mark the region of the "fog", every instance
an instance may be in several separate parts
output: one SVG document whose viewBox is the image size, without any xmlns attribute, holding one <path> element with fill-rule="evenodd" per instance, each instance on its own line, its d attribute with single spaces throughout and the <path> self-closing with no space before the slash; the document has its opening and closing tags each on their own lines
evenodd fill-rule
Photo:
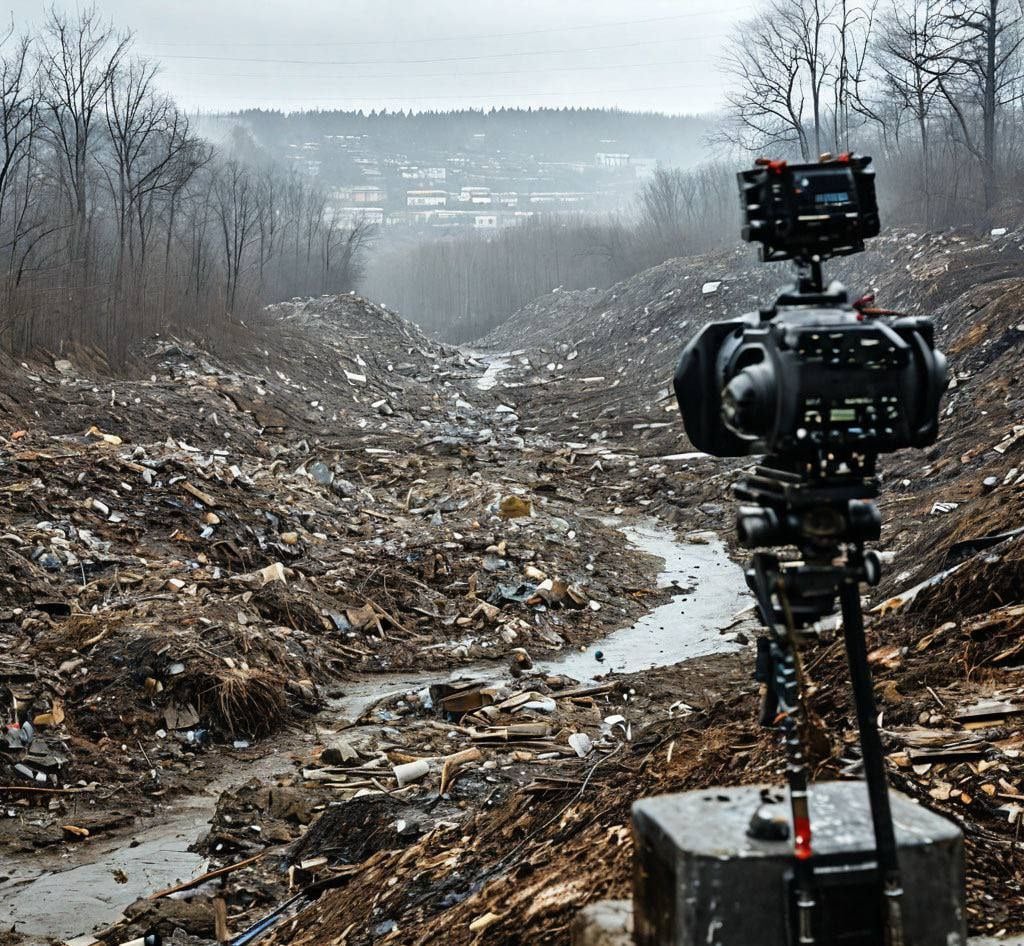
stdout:
<svg viewBox="0 0 1024 946">
<path fill-rule="evenodd" d="M 295 110 L 303 108 L 424 109 L 493 106 L 608 106 L 675 113 L 702 113 L 722 106 L 725 81 L 714 65 L 731 27 L 755 11 L 754 0 L 732 0 L 723 5 L 687 0 L 573 0 L 556 4 L 532 0 L 511 4 L 490 0 L 441 0 L 420 4 L 405 0 L 309 0 L 302 2 L 233 0 L 158 2 L 154 0 L 103 0 L 98 12 L 135 33 L 137 51 L 161 62 L 161 84 L 185 109 L 219 110 L 255 107 Z M 44 7 L 38 0 L 17 0 L 5 6 L 20 31 L 41 20 Z M 74 12 L 81 4 L 64 0 L 55 7 Z"/>
</svg>

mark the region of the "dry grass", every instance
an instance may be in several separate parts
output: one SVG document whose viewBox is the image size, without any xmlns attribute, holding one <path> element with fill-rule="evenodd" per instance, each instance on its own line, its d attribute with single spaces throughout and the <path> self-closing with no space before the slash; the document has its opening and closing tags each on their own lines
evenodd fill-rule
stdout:
<svg viewBox="0 0 1024 946">
<path fill-rule="evenodd" d="M 282 677 L 267 671 L 224 667 L 211 670 L 198 670 L 190 673 L 180 686 L 188 690 L 190 700 L 204 719 L 235 737 L 260 738 L 277 729 L 286 711 L 285 682 Z"/>
</svg>

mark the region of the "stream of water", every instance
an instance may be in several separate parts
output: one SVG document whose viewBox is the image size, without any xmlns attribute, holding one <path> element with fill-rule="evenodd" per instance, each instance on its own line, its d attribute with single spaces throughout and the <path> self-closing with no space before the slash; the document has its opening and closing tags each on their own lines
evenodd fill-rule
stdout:
<svg viewBox="0 0 1024 946">
<path fill-rule="evenodd" d="M 288 768 L 283 758 L 270 754 L 241 774 L 236 770 L 220 783 L 211 783 L 205 794 L 179 800 L 165 819 L 149 821 L 132 834 L 100 838 L 61 851 L 5 858 L 0 864 L 0 927 L 11 927 L 41 942 L 51 938 L 64 939 L 114 923 L 124 908 L 140 897 L 194 876 L 206 869 L 205 859 L 186 850 L 204 831 L 221 791 L 237 783 Z M 679 543 L 667 529 L 653 521 L 622 529 L 632 544 L 664 561 L 658 584 L 685 589 L 634 623 L 581 650 L 567 651 L 535 663 L 542 672 L 565 674 L 586 684 L 609 672 L 630 673 L 737 648 L 719 633 L 750 600 L 739 568 L 728 558 L 724 545 L 715 537 L 702 538 L 700 544 Z M 379 699 L 437 682 L 439 673 L 427 671 L 367 676 L 351 685 L 343 698 L 331 702 L 328 712 L 333 723 L 339 716 L 355 719 Z M 480 662 L 453 671 L 451 679 L 478 679 L 504 675 L 493 663 Z"/>
</svg>

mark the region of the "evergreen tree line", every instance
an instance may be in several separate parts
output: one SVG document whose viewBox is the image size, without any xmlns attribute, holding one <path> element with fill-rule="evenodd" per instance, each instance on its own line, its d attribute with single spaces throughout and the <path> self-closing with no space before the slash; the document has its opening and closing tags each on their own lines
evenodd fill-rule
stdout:
<svg viewBox="0 0 1024 946">
<path fill-rule="evenodd" d="M 716 125 L 710 117 L 629 112 L 611 108 L 500 108 L 490 109 L 459 109 L 447 111 L 376 111 L 314 110 L 286 113 L 275 110 L 250 109 L 206 119 L 212 128 L 244 124 L 262 146 L 283 155 L 288 143 L 323 140 L 326 135 L 362 138 L 361 147 L 369 153 L 406 154 L 412 162 L 462 153 L 493 155 L 529 155 L 544 161 L 591 162 L 596 152 L 619 152 L 658 160 L 670 165 L 693 165 L 707 153 L 703 139 Z"/>
<path fill-rule="evenodd" d="M 207 333 L 229 320 L 253 317 L 262 304 L 295 294 L 349 290 L 358 280 L 369 228 L 335 228 L 325 195 L 267 161 L 244 159 L 229 149 L 215 149 L 195 132 L 189 119 L 157 86 L 155 65 L 133 54 L 131 35 L 119 32 L 90 7 L 69 15 L 52 8 L 37 33 L 0 37 L 0 348 L 14 352 L 43 347 L 54 352 L 69 344 L 95 344 L 115 359 L 123 357 L 132 341 L 153 331 L 190 326 Z"/>
</svg>

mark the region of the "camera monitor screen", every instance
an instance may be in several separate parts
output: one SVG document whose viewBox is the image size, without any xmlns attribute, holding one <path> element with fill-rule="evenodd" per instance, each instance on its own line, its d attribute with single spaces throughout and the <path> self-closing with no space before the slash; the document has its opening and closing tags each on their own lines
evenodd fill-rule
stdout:
<svg viewBox="0 0 1024 946">
<path fill-rule="evenodd" d="M 868 157 L 845 156 L 840 160 L 816 164 L 791 165 L 783 161 L 760 162 L 759 167 L 738 174 L 744 223 L 742 232 L 744 240 L 762 243 L 762 258 L 767 261 L 843 255 L 861 251 L 864 240 L 879 233 L 879 221 L 873 175 Z"/>
</svg>

